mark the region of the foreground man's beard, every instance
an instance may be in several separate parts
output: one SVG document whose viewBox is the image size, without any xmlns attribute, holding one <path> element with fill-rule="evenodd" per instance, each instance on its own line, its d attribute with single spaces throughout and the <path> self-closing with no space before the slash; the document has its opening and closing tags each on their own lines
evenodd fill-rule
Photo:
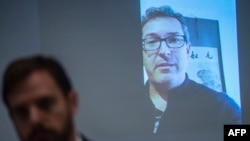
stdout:
<svg viewBox="0 0 250 141">
<path fill-rule="evenodd" d="M 72 133 L 73 133 L 73 124 L 71 118 L 65 122 L 65 123 L 62 130 L 61 131 L 63 132 L 59 132 L 52 129 L 49 129 L 41 125 L 34 127 L 26 138 L 23 138 L 22 141 L 69 141 Z"/>
</svg>

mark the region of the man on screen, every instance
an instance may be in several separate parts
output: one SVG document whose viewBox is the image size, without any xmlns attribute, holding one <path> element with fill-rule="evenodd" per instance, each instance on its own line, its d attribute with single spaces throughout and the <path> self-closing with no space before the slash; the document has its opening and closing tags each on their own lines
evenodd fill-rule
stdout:
<svg viewBox="0 0 250 141">
<path fill-rule="evenodd" d="M 236 103 L 226 94 L 217 92 L 205 86 L 190 80 L 186 72 L 188 64 L 190 49 L 189 33 L 184 18 L 181 14 L 176 12 L 168 6 L 164 6 L 156 8 L 154 7 L 147 9 L 145 14 L 142 18 L 142 30 L 143 62 L 148 78 L 146 85 L 146 94 L 151 107 L 150 107 L 152 115 L 151 130 L 152 133 L 175 133 L 198 132 L 212 132 L 219 133 L 223 132 L 223 124 L 241 124 L 241 116 L 240 109 Z"/>
<path fill-rule="evenodd" d="M 55 59 L 38 55 L 25 58 L 21 58 L 9 64 L 4 74 L 3 81 L 3 100 L 8 109 L 9 114 L 15 126 L 21 141 L 88 141 L 82 134 L 78 134 L 73 123 L 73 117 L 77 109 L 77 95 L 72 87 L 68 77 L 63 68 Z"/>
</svg>

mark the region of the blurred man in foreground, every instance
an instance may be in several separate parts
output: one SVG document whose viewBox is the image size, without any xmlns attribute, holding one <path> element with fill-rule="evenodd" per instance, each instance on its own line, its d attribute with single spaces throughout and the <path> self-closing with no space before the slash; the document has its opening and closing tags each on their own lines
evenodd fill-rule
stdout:
<svg viewBox="0 0 250 141">
<path fill-rule="evenodd" d="M 70 81 L 63 68 L 55 59 L 37 55 L 38 56 L 33 56 L 16 60 L 9 64 L 3 76 L 3 99 L 8 109 L 9 114 L 16 128 L 17 133 L 22 141 L 88 141 L 85 137 L 77 132 L 73 122 L 73 117 L 77 110 L 78 104 L 76 92 L 72 88 Z"/>
</svg>

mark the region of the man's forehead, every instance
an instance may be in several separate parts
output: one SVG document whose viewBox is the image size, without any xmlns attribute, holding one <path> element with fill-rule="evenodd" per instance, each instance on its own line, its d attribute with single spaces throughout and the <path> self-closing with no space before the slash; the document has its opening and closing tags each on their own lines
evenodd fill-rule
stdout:
<svg viewBox="0 0 250 141">
<path fill-rule="evenodd" d="M 13 92 L 31 91 L 35 91 L 33 90 L 39 89 L 39 90 L 43 88 L 50 88 L 57 87 L 57 86 L 54 79 L 52 77 L 48 72 L 43 70 L 38 70 L 40 71 L 35 71 L 33 72 L 29 75 L 15 87 Z"/>
<path fill-rule="evenodd" d="M 174 35 L 178 35 L 183 34 L 183 31 L 181 23 L 175 18 L 171 17 L 159 17 L 151 19 L 146 23 L 145 24 L 142 29 L 143 36 L 155 36 L 159 34 Z"/>
<path fill-rule="evenodd" d="M 23 81 L 12 91 L 8 97 L 8 102 L 9 100 L 10 105 L 24 102 L 33 101 L 42 97 L 54 97 L 59 94 L 62 95 L 62 93 L 58 86 L 56 84 L 54 80 L 47 71 L 37 71 L 31 74 Z"/>
</svg>

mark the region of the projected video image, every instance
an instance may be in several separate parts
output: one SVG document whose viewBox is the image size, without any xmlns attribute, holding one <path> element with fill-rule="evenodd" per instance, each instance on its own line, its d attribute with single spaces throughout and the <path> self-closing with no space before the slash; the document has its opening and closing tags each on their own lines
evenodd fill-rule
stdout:
<svg viewBox="0 0 250 141">
<path fill-rule="evenodd" d="M 195 131 L 214 132 L 218 133 L 222 131 L 224 124 L 241 124 L 240 104 L 239 80 L 238 71 L 237 48 L 235 0 L 224 0 L 219 2 L 215 0 L 203 1 L 193 0 L 189 1 L 181 0 L 140 0 L 141 12 L 142 38 L 142 50 L 144 77 L 144 85 L 147 90 L 146 94 L 155 109 L 155 120 L 152 129 L 152 133 L 178 132 Z"/>
</svg>

